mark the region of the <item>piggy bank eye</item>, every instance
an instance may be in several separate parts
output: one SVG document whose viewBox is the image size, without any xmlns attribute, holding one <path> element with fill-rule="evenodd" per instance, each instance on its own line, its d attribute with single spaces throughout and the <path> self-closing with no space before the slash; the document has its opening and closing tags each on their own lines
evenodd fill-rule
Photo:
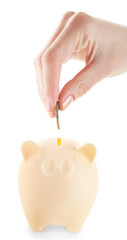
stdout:
<svg viewBox="0 0 127 240">
<path fill-rule="evenodd" d="M 43 158 L 41 154 L 38 154 L 36 157 L 39 162 L 42 161 Z"/>
</svg>

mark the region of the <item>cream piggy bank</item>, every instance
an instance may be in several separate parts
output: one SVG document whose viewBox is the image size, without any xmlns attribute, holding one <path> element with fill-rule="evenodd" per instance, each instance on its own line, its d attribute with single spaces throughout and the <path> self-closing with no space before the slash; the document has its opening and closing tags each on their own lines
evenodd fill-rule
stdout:
<svg viewBox="0 0 127 240">
<path fill-rule="evenodd" d="M 67 227 L 68 231 L 73 232 L 79 231 L 88 215 L 96 197 L 98 182 L 98 175 L 96 166 L 93 160 L 96 154 L 96 149 L 94 145 L 88 144 L 81 146 L 74 141 L 66 139 L 62 139 L 62 145 L 57 147 L 56 138 L 52 139 L 47 139 L 36 143 L 32 141 L 27 141 L 22 144 L 21 149 L 23 157 L 19 170 L 19 188 L 21 200 L 24 212 L 31 227 L 34 231 L 42 231 L 46 225 L 63 225 Z"/>
</svg>

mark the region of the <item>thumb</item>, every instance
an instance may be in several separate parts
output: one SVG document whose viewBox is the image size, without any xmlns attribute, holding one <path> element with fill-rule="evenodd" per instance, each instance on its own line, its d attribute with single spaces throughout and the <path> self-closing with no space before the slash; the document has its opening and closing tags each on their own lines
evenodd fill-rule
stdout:
<svg viewBox="0 0 127 240">
<path fill-rule="evenodd" d="M 101 70 L 101 68 L 100 63 L 93 61 L 79 72 L 74 78 L 65 84 L 59 96 L 59 105 L 61 110 L 63 110 L 67 108 L 70 104 L 72 102 L 83 95 L 88 91 L 99 81 L 103 78 L 105 77 L 105 72 Z"/>
</svg>

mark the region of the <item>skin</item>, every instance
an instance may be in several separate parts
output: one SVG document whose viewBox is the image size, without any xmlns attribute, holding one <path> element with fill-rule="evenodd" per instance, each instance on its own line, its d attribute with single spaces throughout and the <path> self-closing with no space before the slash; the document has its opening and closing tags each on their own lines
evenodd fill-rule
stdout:
<svg viewBox="0 0 127 240">
<path fill-rule="evenodd" d="M 55 117 L 55 112 L 56 102 L 59 98 L 59 105 L 61 110 L 64 110 L 70 103 L 83 95 L 93 87 L 97 83 L 101 80 L 107 77 L 110 77 L 121 74 L 127 71 L 127 27 L 96 18 L 90 16 L 82 12 L 77 13 L 73 12 L 66 12 L 62 18 L 60 23 L 55 32 L 47 44 L 43 49 L 39 55 L 35 58 L 34 63 L 36 73 L 37 85 L 39 94 L 41 99 L 44 104 L 47 111 L 50 117 Z M 62 65 L 71 59 L 81 60 L 85 62 L 85 67 L 72 79 L 65 84 L 60 93 L 59 90 L 59 84 Z M 68 98 L 67 102 L 64 101 Z"/>
</svg>

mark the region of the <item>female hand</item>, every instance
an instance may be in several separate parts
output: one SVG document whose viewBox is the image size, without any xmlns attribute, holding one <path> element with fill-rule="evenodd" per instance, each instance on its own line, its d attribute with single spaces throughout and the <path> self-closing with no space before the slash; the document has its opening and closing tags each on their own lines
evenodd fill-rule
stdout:
<svg viewBox="0 0 127 240">
<path fill-rule="evenodd" d="M 38 56 L 36 57 L 34 62 L 36 71 L 38 89 L 40 97 L 46 108 L 50 116 L 51 117 L 55 117 L 55 112 L 56 102 L 59 98 L 60 109 L 63 110 L 73 101 L 80 97 L 88 91 L 98 82 L 102 79 L 106 77 L 110 77 L 127 71 L 127 27 L 112 23 L 92 17 L 82 12 L 77 13 L 71 12 L 67 12 L 63 17 L 61 21 L 54 34 Z M 64 85 L 63 89 L 59 93 L 59 84 L 62 64 L 73 58 L 75 59 L 84 61 L 86 65 L 76 76 Z"/>
</svg>

